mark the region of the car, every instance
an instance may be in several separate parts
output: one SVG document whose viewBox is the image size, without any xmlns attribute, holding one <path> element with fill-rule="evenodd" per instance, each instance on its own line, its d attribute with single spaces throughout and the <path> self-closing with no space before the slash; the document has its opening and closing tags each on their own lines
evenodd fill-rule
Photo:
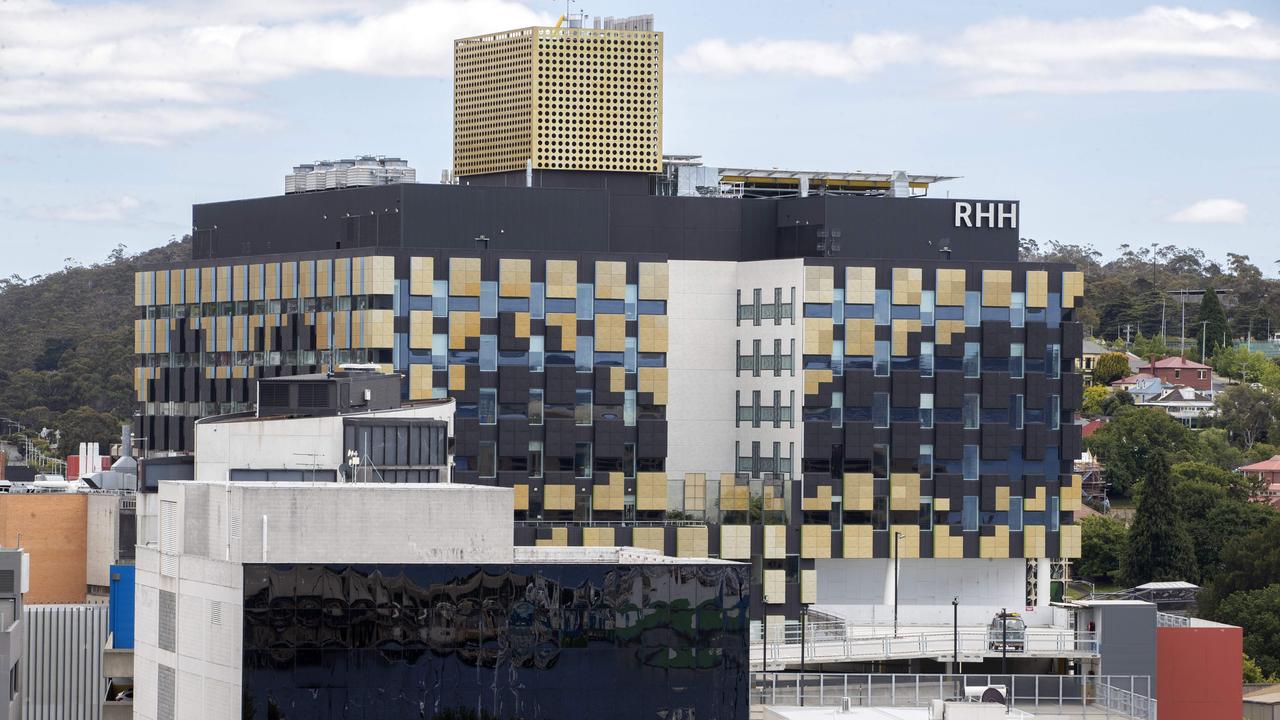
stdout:
<svg viewBox="0 0 1280 720">
<path fill-rule="evenodd" d="M 1004 652 L 1024 652 L 1026 648 L 1027 631 L 1025 622 L 1018 613 L 997 613 L 988 627 L 988 647 L 991 651 Z"/>
</svg>

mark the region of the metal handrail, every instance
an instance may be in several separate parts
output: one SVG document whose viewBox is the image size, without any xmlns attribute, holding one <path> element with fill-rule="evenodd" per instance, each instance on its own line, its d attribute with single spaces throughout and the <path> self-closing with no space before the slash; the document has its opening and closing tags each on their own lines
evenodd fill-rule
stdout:
<svg viewBox="0 0 1280 720">
<path fill-rule="evenodd" d="M 679 527 L 702 526 L 708 525 L 705 521 L 695 520 L 607 520 L 573 521 L 523 520 L 516 520 L 515 525 L 519 527 L 532 527 L 536 528 L 551 527 L 648 527 L 663 527 L 674 526 Z"/>
<path fill-rule="evenodd" d="M 842 623 L 808 623 L 804 631 L 804 655 L 810 660 L 830 662 L 897 658 L 948 657 L 954 654 L 957 642 L 962 657 L 1005 655 L 1005 638 L 989 629 L 964 629 L 957 631 L 901 632 L 896 636 L 884 630 L 852 627 Z M 1090 656 L 1099 654 L 1098 632 L 1056 628 L 1029 628 L 1019 636 L 1009 637 L 1007 654 L 1027 656 Z M 756 632 L 752 644 L 752 658 L 767 665 L 784 661 L 794 662 L 800 658 L 800 628 L 794 624 L 778 630 L 769 630 L 769 643 L 763 643 Z"/>
</svg>

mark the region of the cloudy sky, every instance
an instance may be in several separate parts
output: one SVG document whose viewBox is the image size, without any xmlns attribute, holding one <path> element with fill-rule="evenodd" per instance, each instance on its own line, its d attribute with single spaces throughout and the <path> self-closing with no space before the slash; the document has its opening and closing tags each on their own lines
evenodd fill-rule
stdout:
<svg viewBox="0 0 1280 720">
<path fill-rule="evenodd" d="M 574 8 L 596 16 L 654 12 L 666 39 L 665 151 L 702 154 L 710 164 L 800 169 L 891 171 L 962 175 L 963 179 L 934 188 L 939 195 L 1023 200 L 1022 233 L 1037 239 L 1092 244 L 1109 253 L 1124 244 L 1172 243 L 1200 247 L 1212 256 L 1246 252 L 1273 277 L 1280 269 L 1280 3 L 1270 0 L 1169 5 L 1081 0 L 1073 3 L 795 1 L 575 0 Z M 190 204 L 281 193 L 285 174 L 294 163 L 364 153 L 405 156 L 429 182 L 450 164 L 451 38 L 551 21 L 563 11 L 564 0 L 363 0 L 210 0 L 157 3 L 0 0 L 0 276 L 40 274 L 61 267 L 66 258 L 97 262 L 121 242 L 133 250 L 154 246 L 190 228 Z"/>
</svg>

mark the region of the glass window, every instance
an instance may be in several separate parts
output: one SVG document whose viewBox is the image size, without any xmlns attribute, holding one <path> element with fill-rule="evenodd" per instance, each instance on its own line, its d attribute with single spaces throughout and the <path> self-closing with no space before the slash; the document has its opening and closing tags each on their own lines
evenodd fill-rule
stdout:
<svg viewBox="0 0 1280 720">
<path fill-rule="evenodd" d="M 1048 412 L 1049 430 L 1060 430 L 1061 415 L 1060 402 L 1060 396 L 1056 394 L 1049 395 Z"/>
<path fill-rule="evenodd" d="M 929 429 L 933 427 L 934 419 L 933 413 L 934 397 L 933 393 L 922 393 L 920 396 L 920 424 L 923 429 Z"/>
<path fill-rule="evenodd" d="M 591 372 L 593 369 L 594 357 L 593 346 L 594 340 L 593 336 L 577 336 L 576 340 L 575 365 L 578 372 Z"/>
<path fill-rule="evenodd" d="M 497 337 L 493 335 L 481 335 L 479 347 L 480 347 L 479 359 L 480 369 L 483 372 L 496 372 L 497 366 Z"/>
<path fill-rule="evenodd" d="M 834 324 L 843 324 L 844 320 L 845 291 L 841 288 L 833 289 L 832 316 Z"/>
<path fill-rule="evenodd" d="M 976 327 L 980 326 L 981 318 L 981 293 L 977 291 L 967 291 L 965 294 L 964 319 L 966 327 Z"/>
<path fill-rule="evenodd" d="M 1024 377 L 1024 343 L 1011 343 L 1010 349 L 1009 366 L 1009 370 L 1011 379 L 1020 379 Z"/>
<path fill-rule="evenodd" d="M 1010 532 L 1019 532 L 1023 530 L 1023 498 L 1014 496 L 1009 498 L 1008 528 Z"/>
<path fill-rule="evenodd" d="M 964 496 L 963 501 L 963 530 L 967 532 L 979 531 L 979 498 L 976 496 Z"/>
<path fill-rule="evenodd" d="M 637 299 L 638 297 L 637 286 L 633 284 L 627 284 L 625 291 L 625 297 L 624 304 L 625 316 L 627 320 L 637 320 Z"/>
<path fill-rule="evenodd" d="M 873 393 L 872 414 L 873 426 L 876 428 L 889 428 L 889 393 L 879 392 Z"/>
<path fill-rule="evenodd" d="M 873 477 L 879 479 L 888 479 L 889 455 L 889 448 L 888 444 L 873 444 L 872 449 L 872 467 Z"/>
<path fill-rule="evenodd" d="M 481 281 L 480 314 L 482 318 L 496 318 L 498 311 L 498 283 L 495 281 Z"/>
<path fill-rule="evenodd" d="M 530 440 L 528 444 L 528 457 L 529 477 L 534 478 L 538 478 L 543 477 L 543 454 L 544 448 L 543 441 L 537 440 Z"/>
<path fill-rule="evenodd" d="M 969 393 L 964 395 L 963 400 L 963 417 L 964 429 L 969 430 L 979 429 L 980 425 L 980 394 Z"/>
<path fill-rule="evenodd" d="M 926 290 L 921 293 L 920 313 L 922 326 L 934 326 L 935 299 L 935 291 L 931 290 Z"/>
<path fill-rule="evenodd" d="M 840 391 L 833 391 L 831 405 L 831 419 L 833 427 L 838 428 L 843 427 L 844 392 Z M 759 409 L 759 391 L 753 391 L 755 398 L 755 405 L 753 409 Z M 757 414 L 753 419 L 753 426 L 758 427 L 759 419 Z"/>
<path fill-rule="evenodd" d="M 931 531 L 934 529 L 933 520 L 933 498 L 922 498 L 920 502 L 919 511 L 918 526 L 920 531 Z"/>
<path fill-rule="evenodd" d="M 532 372 L 543 372 L 544 368 L 544 338 L 541 336 L 531 336 L 529 339 L 530 343 L 529 360 L 529 366 Z"/>
<path fill-rule="evenodd" d="M 445 280 L 435 280 L 433 283 L 433 301 L 432 308 L 435 317 L 448 317 L 448 282 Z"/>
<path fill-rule="evenodd" d="M 495 425 L 497 421 L 497 390 L 494 388 L 480 388 L 479 392 L 478 415 L 480 425 Z"/>
<path fill-rule="evenodd" d="M 1048 510 L 1046 515 L 1048 530 L 1052 532 L 1056 532 L 1060 530 L 1060 500 L 1058 496 L 1053 496 L 1048 498 Z"/>
<path fill-rule="evenodd" d="M 920 363 L 921 377 L 928 378 L 934 376 L 934 342 L 921 342 L 920 347 Z"/>
<path fill-rule="evenodd" d="M 1010 396 L 1010 424 L 1013 429 L 1019 430 L 1023 429 L 1024 423 L 1024 395 L 1020 394 L 1016 394 Z"/>
<path fill-rule="evenodd" d="M 575 397 L 575 425 L 588 426 L 592 425 L 593 411 L 593 391 L 589 389 L 577 389 Z"/>
<path fill-rule="evenodd" d="M 496 443 L 492 441 L 481 441 L 479 444 L 478 467 L 480 477 L 491 478 L 496 476 Z"/>
<path fill-rule="evenodd" d="M 837 340 L 833 342 L 832 348 L 831 363 L 834 376 L 843 376 L 844 344 L 844 340 Z"/>
<path fill-rule="evenodd" d="M 628 427 L 632 427 L 636 425 L 637 413 L 637 390 L 624 390 L 624 401 L 623 412 L 624 426 Z"/>
<path fill-rule="evenodd" d="M 531 388 L 529 391 L 528 414 L 530 425 L 538 426 L 543 425 L 544 409 L 544 389 L 540 388 Z"/>
<path fill-rule="evenodd" d="M 874 376 L 879 377 L 888 377 L 890 374 L 890 342 L 878 340 L 874 342 L 874 357 L 873 362 Z"/>
<path fill-rule="evenodd" d="M 582 320 L 590 320 L 594 318 L 594 289 L 593 284 L 587 283 L 579 283 L 577 286 L 577 300 L 576 305 L 577 319 Z"/>
<path fill-rule="evenodd" d="M 875 290 L 874 322 L 877 325 L 889 325 L 891 321 L 891 297 L 890 290 L 886 289 L 879 289 Z"/>
<path fill-rule="evenodd" d="M 981 348 L 980 343 L 970 342 L 965 342 L 965 352 L 963 361 L 964 377 L 969 378 L 977 378 L 981 376 Z"/>
<path fill-rule="evenodd" d="M 888 497 L 876 496 L 873 502 L 873 511 L 872 515 L 873 529 L 883 531 L 888 529 L 889 522 Z"/>
<path fill-rule="evenodd" d="M 625 478 L 634 478 L 636 473 L 636 444 L 631 442 L 623 443 L 623 472 Z"/>
<path fill-rule="evenodd" d="M 1046 348 L 1046 377 L 1049 379 L 1060 379 L 1061 363 L 1060 356 L 1062 347 L 1058 344 L 1049 344 Z"/>
<path fill-rule="evenodd" d="M 532 319 L 543 319 L 545 316 L 545 284 L 541 282 L 533 282 L 530 286 L 530 315 Z"/>
<path fill-rule="evenodd" d="M 962 468 L 963 479 L 968 480 L 977 480 L 979 477 L 979 446 L 975 445 L 965 445 Z"/>
<path fill-rule="evenodd" d="M 433 369 L 438 370 L 446 370 L 448 357 L 448 335 L 441 333 L 432 335 L 432 344 L 431 357 Z"/>
<path fill-rule="evenodd" d="M 624 368 L 626 373 L 635 373 L 637 366 L 637 338 L 633 337 L 626 337 L 624 349 Z"/>
<path fill-rule="evenodd" d="M 575 444 L 574 467 L 575 477 L 582 478 L 588 478 L 592 477 L 592 442 L 579 442 Z"/>
<path fill-rule="evenodd" d="M 1011 296 L 1010 317 L 1011 327 L 1016 328 L 1024 327 L 1025 323 L 1025 316 L 1026 304 L 1024 292 L 1013 292 Z"/>
<path fill-rule="evenodd" d="M 925 479 L 929 479 L 933 477 L 933 444 L 921 444 L 919 454 L 919 472 L 921 477 Z"/>
</svg>

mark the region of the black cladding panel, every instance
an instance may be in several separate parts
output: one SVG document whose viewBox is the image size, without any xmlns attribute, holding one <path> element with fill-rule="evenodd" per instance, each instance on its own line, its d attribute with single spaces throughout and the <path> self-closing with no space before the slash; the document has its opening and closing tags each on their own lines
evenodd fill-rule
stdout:
<svg viewBox="0 0 1280 720">
<path fill-rule="evenodd" d="M 244 565 L 243 718 L 365 718 L 573 718 L 602 717 L 746 720 L 748 716 L 749 567 L 744 565 L 257 565 Z"/>
</svg>

